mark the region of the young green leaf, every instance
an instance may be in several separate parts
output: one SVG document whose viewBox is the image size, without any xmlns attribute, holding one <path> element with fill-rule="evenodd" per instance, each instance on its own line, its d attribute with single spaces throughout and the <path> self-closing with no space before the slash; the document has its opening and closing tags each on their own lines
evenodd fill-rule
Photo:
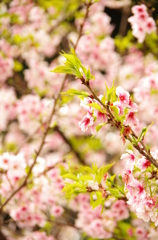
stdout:
<svg viewBox="0 0 158 240">
<path fill-rule="evenodd" d="M 73 73 L 72 69 L 65 66 L 57 66 L 59 67 L 54 68 L 56 69 L 50 70 L 50 72 L 59 73 L 72 74 L 73 74 Z"/>
<path fill-rule="evenodd" d="M 71 179 L 75 181 L 79 181 L 79 180 L 75 175 L 71 173 L 68 173 L 62 176 L 64 177 L 62 178 L 66 178 Z"/>
<path fill-rule="evenodd" d="M 106 123 L 101 123 L 96 126 L 96 131 L 98 132 L 102 127 L 106 125 Z"/>
<path fill-rule="evenodd" d="M 149 129 L 153 124 L 153 121 L 148 127 L 144 127 L 141 132 L 140 137 L 139 135 L 138 141 L 139 141 L 143 140 L 146 134 Z"/>
<path fill-rule="evenodd" d="M 94 108 L 103 113 L 105 113 L 106 112 L 104 108 L 103 110 L 100 105 L 98 103 L 94 102 L 89 104 L 88 105 Z"/>
<path fill-rule="evenodd" d="M 96 181 L 100 184 L 105 174 L 106 173 L 107 173 L 109 169 L 113 166 L 114 163 L 111 164 L 105 165 L 103 165 L 98 171 L 98 173 L 96 177 Z"/>
<path fill-rule="evenodd" d="M 89 95 L 87 92 L 81 91 L 74 89 L 70 89 L 66 92 L 62 92 L 62 94 L 68 94 L 73 96 L 77 95 L 76 96 L 83 98 L 84 97 L 88 97 Z"/>
</svg>

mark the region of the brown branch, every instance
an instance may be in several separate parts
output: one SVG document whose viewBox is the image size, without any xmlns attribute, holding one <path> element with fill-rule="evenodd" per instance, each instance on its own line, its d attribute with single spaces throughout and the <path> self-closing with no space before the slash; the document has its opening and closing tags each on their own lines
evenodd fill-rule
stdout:
<svg viewBox="0 0 158 240">
<path fill-rule="evenodd" d="M 36 154 L 33 162 L 26 177 L 20 186 L 13 192 L 11 194 L 5 201 L 1 206 L 0 210 L 0 214 L 1 213 L 3 209 L 8 203 L 23 187 L 27 186 L 27 183 L 30 176 L 32 172 L 32 170 L 36 163 L 37 159 L 41 152 L 45 143 L 45 140 L 49 130 L 49 127 L 56 109 L 56 106 L 61 93 L 64 87 L 66 80 L 68 76 L 68 74 L 66 74 L 64 78 L 59 91 L 57 95 L 57 96 L 54 101 L 54 105 L 53 107 L 50 115 L 47 122 L 45 131 L 38 150 L 37 149 Z M 90 6 L 92 5 L 91 0 L 87 5 L 86 3 L 87 8 L 86 9 L 86 13 L 82 24 L 81 25 L 77 41 L 76 42 L 74 49 L 76 49 L 79 41 L 82 35 L 84 25 L 88 16 Z"/>
<path fill-rule="evenodd" d="M 65 15 L 61 18 L 59 19 L 58 20 L 54 25 L 54 26 L 51 27 L 48 33 L 50 34 L 62 23 L 68 19 L 74 16 L 74 15 L 77 11 L 81 9 L 82 5 L 81 4 L 77 7 L 78 8 L 68 14 L 66 16 L 64 12 L 63 14 Z"/>
<path fill-rule="evenodd" d="M 132 136 L 135 137 L 136 140 L 138 140 L 138 137 L 132 129 L 131 130 L 131 137 L 129 136 L 125 136 L 126 139 L 131 142 L 135 149 L 144 156 L 146 156 L 144 157 L 157 168 L 158 168 L 158 162 L 153 157 L 150 152 L 150 150 L 147 150 L 146 146 L 144 145 L 143 141 L 140 141 L 141 145 L 141 146 L 133 144 L 132 138 L 131 138 Z M 115 119 L 115 118 L 110 109 L 109 104 L 109 103 L 106 105 L 100 100 L 92 89 L 89 83 L 82 79 L 81 78 L 82 83 L 89 89 L 92 94 L 93 98 L 97 100 L 106 110 L 107 112 L 107 116 L 109 120 L 112 124 L 114 126 L 119 130 L 123 129 L 122 128 L 122 125 L 118 124 L 118 123 Z"/>
<path fill-rule="evenodd" d="M 20 150 L 24 145 L 25 144 L 32 139 L 33 136 L 39 131 L 41 127 L 37 127 L 39 128 L 37 129 L 32 133 L 27 136 L 24 140 L 18 147 L 15 153 L 16 154 L 18 154 Z"/>
<path fill-rule="evenodd" d="M 65 142 L 70 148 L 71 150 L 77 158 L 81 164 L 85 165 L 85 162 L 81 155 L 73 146 L 71 142 L 60 129 L 57 125 L 54 129 L 56 131 L 59 133 Z"/>
<path fill-rule="evenodd" d="M 54 104 L 54 105 L 48 120 L 46 129 L 45 130 L 43 137 L 38 150 L 37 151 L 33 162 L 26 177 L 23 182 L 6 200 L 2 205 L 0 209 L 0 211 L 1 213 L 4 207 L 13 197 L 16 193 L 20 191 L 23 187 L 27 185 L 27 182 L 32 172 L 32 170 L 34 166 L 36 163 L 37 159 L 41 152 L 43 148 L 45 141 L 49 128 L 49 126 L 51 122 L 52 118 L 54 114 L 57 100 L 57 99 L 56 97 Z M 64 79 L 65 81 L 65 78 Z"/>
<path fill-rule="evenodd" d="M 58 163 L 54 165 L 45 169 L 44 171 L 40 173 L 36 176 L 35 175 L 32 179 L 31 177 L 31 180 L 27 182 L 27 185 L 31 184 L 33 181 L 33 180 L 38 178 L 43 175 L 44 175 L 48 172 L 56 167 Z"/>
<path fill-rule="evenodd" d="M 89 9 L 92 4 L 90 0 L 88 4 L 86 4 L 87 8 L 86 9 L 86 13 L 83 20 L 82 25 L 81 23 L 80 28 L 78 38 L 74 48 L 75 51 L 77 47 L 79 41 L 82 36 L 83 32 L 83 28 L 85 24 L 87 17 L 88 19 Z"/>
<path fill-rule="evenodd" d="M 1 231 L 0 232 L 0 240 L 7 240 L 5 236 L 3 235 Z"/>
</svg>

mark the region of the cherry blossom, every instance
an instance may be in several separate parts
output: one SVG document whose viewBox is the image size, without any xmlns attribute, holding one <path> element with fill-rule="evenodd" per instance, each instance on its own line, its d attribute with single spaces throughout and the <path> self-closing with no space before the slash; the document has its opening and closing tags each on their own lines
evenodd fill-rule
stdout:
<svg viewBox="0 0 158 240">
<path fill-rule="evenodd" d="M 93 126 L 94 122 L 92 115 L 89 113 L 87 113 L 84 117 L 79 123 L 79 125 L 82 131 L 85 131 L 83 132 L 87 131 L 88 127 L 91 126 L 89 127 Z"/>
<path fill-rule="evenodd" d="M 119 86 L 119 87 L 116 88 L 116 94 L 119 98 L 120 103 L 121 101 L 121 104 L 128 105 L 129 103 L 129 93 L 123 89 L 123 88 Z"/>
<path fill-rule="evenodd" d="M 151 17 L 149 17 L 146 6 L 142 4 L 142 5 L 139 6 L 137 5 L 132 8 L 132 13 L 133 11 L 134 16 L 131 17 L 127 20 L 131 23 L 132 27 L 132 31 L 133 35 L 137 38 L 139 43 L 141 43 L 143 42 L 145 38 L 147 33 L 150 34 L 156 31 L 156 25 L 154 19 Z"/>
<path fill-rule="evenodd" d="M 131 10 L 133 14 L 128 20 L 132 27 L 132 33 L 137 39 L 139 43 L 143 43 L 148 33 L 148 38 L 144 48 L 139 44 L 128 34 L 120 39 L 112 37 L 115 26 L 111 24 L 112 18 L 105 13 L 107 5 L 110 9 L 114 7 L 125 9 L 129 1 L 116 2 L 107 0 L 102 0 L 94 4 L 89 8 L 88 17 L 84 20 L 87 4 L 81 3 L 73 14 L 73 4 L 68 7 L 65 1 L 60 4 L 47 5 L 47 3 L 27 0 L 14 0 L 9 3 L 1 3 L 0 30 L 1 37 L 0 44 L 0 108 L 1 112 L 0 125 L 0 194 L 2 209 L 1 215 L 2 227 L 1 231 L 8 240 L 55 240 L 55 232 L 59 228 L 58 239 L 81 239 L 83 232 L 86 237 L 101 239 L 119 238 L 121 226 L 128 226 L 123 233 L 138 240 L 144 239 L 149 240 L 157 239 L 158 218 L 157 213 L 157 169 L 145 155 L 145 145 L 148 152 L 157 162 L 158 156 L 158 138 L 157 134 L 158 120 L 157 92 L 158 88 L 158 65 L 156 48 L 149 44 L 157 38 L 156 31 L 156 22 L 144 4 L 133 6 Z M 91 165 L 95 163 L 98 167 L 116 161 L 110 172 L 105 173 L 99 184 L 96 180 L 87 180 L 88 193 L 81 193 L 75 199 L 67 201 L 62 190 L 66 184 L 62 176 L 72 168 L 78 175 L 78 163 Z M 58 53 L 62 51 L 69 52 L 67 41 L 71 47 L 75 47 L 77 56 L 85 67 L 89 68 L 95 79 L 87 82 L 88 90 L 80 80 L 68 75 L 61 93 L 61 87 L 64 78 L 62 74 L 49 71 L 60 65 L 63 59 Z M 115 198 L 109 194 L 104 204 L 93 209 L 90 204 L 92 200 L 91 194 L 97 193 L 92 196 L 95 204 L 97 200 L 97 195 L 101 188 L 105 191 L 107 178 L 112 174 L 123 175 L 115 178 L 115 182 L 125 193 L 124 197 Z M 70 88 L 86 92 L 86 97 L 81 97 L 81 102 L 65 93 Z M 114 84 L 112 96 L 107 96 L 105 82 L 108 89 Z M 138 139 L 143 129 L 149 130 L 138 141 L 134 141 L 134 135 Z M 48 127 L 48 120 L 54 106 L 53 117 Z M 91 93 L 90 88 L 96 94 L 97 98 Z M 135 151 L 134 147 L 141 150 L 141 153 Z M 113 122 L 110 118 L 110 112 L 113 117 Z M 124 138 L 124 146 L 120 139 Z M 43 141 L 44 134 L 48 135 Z M 27 176 L 30 169 L 32 174 Z M 50 130 L 46 133 L 47 126 Z M 128 42 L 128 46 L 124 46 Z"/>
</svg>

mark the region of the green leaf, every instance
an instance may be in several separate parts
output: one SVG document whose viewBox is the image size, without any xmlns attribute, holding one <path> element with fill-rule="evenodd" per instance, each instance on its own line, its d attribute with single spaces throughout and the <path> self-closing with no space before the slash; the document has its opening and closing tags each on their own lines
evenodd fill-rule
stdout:
<svg viewBox="0 0 158 240">
<path fill-rule="evenodd" d="M 119 191 L 121 193 L 125 196 L 124 186 L 118 186 L 117 184 L 117 188 Z"/>
<path fill-rule="evenodd" d="M 90 73 L 90 69 L 86 69 L 81 63 L 81 62 L 77 56 L 74 49 L 72 47 L 71 49 L 71 54 L 67 54 L 64 52 L 61 53 L 61 54 L 65 59 L 64 63 L 63 61 L 63 66 L 59 66 L 57 67 L 53 70 L 51 70 L 52 72 L 59 73 L 71 74 L 76 76 L 76 78 L 83 78 L 86 80 L 84 81 L 89 81 L 90 79 L 94 79 L 94 76 Z"/>
<path fill-rule="evenodd" d="M 94 170 L 91 168 L 87 166 L 82 166 L 82 168 L 83 170 L 88 172 L 92 174 L 95 174 Z"/>
<path fill-rule="evenodd" d="M 66 178 L 71 179 L 75 181 L 79 181 L 79 180 L 75 175 L 71 173 L 68 173 L 62 176 L 64 177 L 62 178 Z"/>
<path fill-rule="evenodd" d="M 106 123 L 101 123 L 96 126 L 96 131 L 98 132 L 102 127 L 106 125 Z"/>
<path fill-rule="evenodd" d="M 99 199 L 98 199 L 94 201 L 93 202 L 91 205 L 93 209 L 97 207 L 102 204 L 102 198 L 101 198 Z"/>
<path fill-rule="evenodd" d="M 43 228 L 42 226 L 42 230 L 44 230 L 47 234 L 51 234 L 52 224 L 51 222 L 46 222 L 44 226 Z"/>
<path fill-rule="evenodd" d="M 119 111 L 118 107 L 114 106 L 110 106 L 110 107 L 113 111 L 116 118 L 119 114 Z"/>
<path fill-rule="evenodd" d="M 51 72 L 58 73 L 73 74 L 72 69 L 64 66 L 59 66 L 57 67 L 54 69 L 49 71 Z"/>
<path fill-rule="evenodd" d="M 123 196 L 122 195 L 121 193 L 120 195 L 120 191 L 118 189 L 109 187 L 108 190 L 111 194 L 113 196 L 118 199 Z"/>
<path fill-rule="evenodd" d="M 86 187 L 83 183 L 76 182 L 74 183 L 66 183 L 66 184 L 62 190 L 64 193 L 65 191 L 67 196 L 71 195 L 70 196 L 75 192 L 77 193 L 78 192 L 87 192 Z"/>
<path fill-rule="evenodd" d="M 62 94 L 68 94 L 73 96 L 77 95 L 75 96 L 82 97 L 88 97 L 89 95 L 87 92 L 81 91 L 74 89 L 70 89 L 66 92 L 62 92 Z"/>
<path fill-rule="evenodd" d="M 105 165 L 106 166 L 103 165 L 99 170 L 99 174 L 103 174 L 103 175 L 108 172 L 109 169 L 113 166 L 115 162 L 113 162 L 113 163 Z"/>
<path fill-rule="evenodd" d="M 14 152 L 15 151 L 16 153 L 17 149 L 17 146 L 15 142 L 8 142 L 10 143 L 6 143 L 5 146 L 5 151 L 10 152 Z"/>
<path fill-rule="evenodd" d="M 133 135 L 132 137 L 132 144 L 134 145 L 138 145 L 138 141 Z"/>
<path fill-rule="evenodd" d="M 92 163 L 92 168 L 96 174 L 98 171 L 98 166 L 95 164 L 97 163 L 93 164 Z"/>
<path fill-rule="evenodd" d="M 109 177 L 108 177 L 106 181 L 106 185 L 109 187 L 111 187 L 113 184 L 114 180 L 116 176 L 117 175 L 113 175 Z"/>
<path fill-rule="evenodd" d="M 94 192 L 96 193 L 91 193 L 90 198 L 90 205 L 91 205 L 93 209 L 97 207 L 102 204 L 103 200 L 102 195 L 102 193 L 98 191 Z M 95 201 L 93 197 L 97 197 Z"/>
<path fill-rule="evenodd" d="M 101 100 L 101 101 L 104 105 L 106 101 L 106 95 L 105 92 Z"/>
<path fill-rule="evenodd" d="M 87 70 L 82 64 L 81 68 L 86 70 L 83 70 L 86 78 L 86 81 L 93 80 L 94 80 L 94 76 L 90 73 L 90 69 Z"/>
<path fill-rule="evenodd" d="M 117 231 L 117 235 L 123 238 L 120 239 L 136 240 L 136 238 L 134 236 L 130 237 L 128 233 L 128 230 L 131 229 L 132 229 L 132 227 L 131 223 L 128 223 L 124 221 L 120 221 L 116 224 L 118 225 Z M 133 231 L 134 233 L 134 228 Z"/>
<path fill-rule="evenodd" d="M 15 36 L 14 34 L 13 41 L 16 42 L 14 43 L 18 45 L 19 44 L 23 41 L 21 36 L 17 34 Z"/>
<path fill-rule="evenodd" d="M 88 180 L 93 180 L 93 177 L 89 175 L 83 175 L 79 177 L 79 180 L 83 181 Z"/>
<path fill-rule="evenodd" d="M 122 53 L 126 51 L 126 49 L 130 48 L 132 45 L 133 36 L 132 35 L 131 31 L 130 29 L 125 37 L 123 37 L 119 35 L 118 34 L 115 38 L 115 44 L 118 50 Z"/>
<path fill-rule="evenodd" d="M 153 125 L 153 121 L 148 127 L 144 127 L 142 130 L 140 135 L 138 139 L 138 142 L 144 139 L 145 136 L 150 127 Z"/>
<path fill-rule="evenodd" d="M 89 104 L 88 105 L 94 108 L 103 113 L 105 113 L 106 112 L 104 108 L 103 110 L 100 105 L 98 103 L 94 102 Z"/>
<path fill-rule="evenodd" d="M 107 99 L 109 103 L 111 99 L 113 103 L 117 98 L 116 97 L 115 91 L 116 93 L 116 87 L 115 89 L 114 82 L 111 88 L 108 88 L 106 84 L 105 82 L 107 93 Z"/>
<path fill-rule="evenodd" d="M 15 60 L 14 61 L 14 71 L 16 72 L 20 72 L 23 68 L 23 66 L 19 61 Z"/>
<path fill-rule="evenodd" d="M 93 192 L 91 192 L 90 195 L 90 205 L 92 205 L 94 201 L 94 198 L 93 197 L 97 195 Z"/>
<path fill-rule="evenodd" d="M 109 176 L 111 177 L 109 178 L 112 183 L 114 182 L 116 175 L 111 175 L 113 176 Z"/>
<path fill-rule="evenodd" d="M 113 166 L 114 163 L 111 164 L 105 165 L 103 165 L 98 171 L 98 173 L 96 177 L 96 181 L 100 184 L 105 174 L 106 173 L 107 173 L 109 169 Z"/>
</svg>

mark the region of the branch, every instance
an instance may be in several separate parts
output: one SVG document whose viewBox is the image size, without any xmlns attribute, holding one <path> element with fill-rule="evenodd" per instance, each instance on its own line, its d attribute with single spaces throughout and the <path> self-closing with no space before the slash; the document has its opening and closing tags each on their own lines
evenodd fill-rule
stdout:
<svg viewBox="0 0 158 240">
<path fill-rule="evenodd" d="M 109 120 L 112 124 L 113 125 L 119 130 L 121 130 L 122 126 L 115 120 L 115 118 L 112 113 L 109 106 L 109 103 L 106 105 L 100 100 L 92 89 L 89 83 L 90 82 L 86 82 L 85 79 L 81 79 L 82 83 L 89 89 L 92 94 L 93 98 L 99 102 L 106 110 L 108 114 L 107 115 L 107 116 Z M 150 152 L 150 150 L 147 150 L 146 146 L 144 145 L 143 141 L 140 141 L 141 145 L 141 146 L 133 144 L 132 140 L 130 136 L 125 136 L 126 139 L 131 142 L 134 147 L 141 155 L 145 156 L 146 159 L 157 168 L 158 168 L 158 162 L 153 157 Z M 130 135 L 136 138 L 137 141 L 138 139 L 138 137 L 132 129 L 131 128 L 131 133 Z"/>
<path fill-rule="evenodd" d="M 54 130 L 58 132 L 66 143 L 67 143 L 67 146 L 68 144 L 71 150 L 77 158 L 81 164 L 85 165 L 85 162 L 81 155 L 73 146 L 71 142 L 60 129 L 58 126 L 57 127 L 56 125 Z"/>
<path fill-rule="evenodd" d="M 0 240 L 6 240 L 6 238 L 2 233 L 0 230 Z"/>
<path fill-rule="evenodd" d="M 37 159 L 41 152 L 45 143 L 45 140 L 49 130 L 49 126 L 51 122 L 56 109 L 56 106 L 61 93 L 64 87 L 66 80 L 68 76 L 68 74 L 66 74 L 64 78 L 59 91 L 56 98 L 55 97 L 54 105 L 53 107 L 50 115 L 47 122 L 45 131 L 38 150 L 37 149 L 36 154 L 33 162 L 26 177 L 20 186 L 13 192 L 12 193 L 5 201 L 2 205 L 0 209 L 0 213 L 1 213 L 3 209 L 8 203 L 23 187 L 27 186 L 27 183 L 30 176 L 32 172 L 32 170 L 36 163 Z M 85 16 L 83 20 L 83 22 L 80 27 L 78 38 L 75 45 L 74 49 L 76 49 L 79 41 L 81 37 L 83 32 L 83 28 L 87 18 L 88 18 L 89 9 L 92 4 L 91 1 L 87 4 L 86 5 L 86 12 Z"/>
<path fill-rule="evenodd" d="M 68 14 L 66 16 L 64 12 L 63 14 L 64 16 L 57 21 L 54 25 L 54 26 L 51 27 L 48 33 L 51 34 L 58 26 L 69 18 L 73 17 L 76 12 L 81 9 L 82 5 L 81 4 L 77 7 L 78 8 Z"/>
<path fill-rule="evenodd" d="M 32 137 L 40 130 L 39 126 L 38 129 L 37 129 L 26 137 L 23 142 L 19 145 L 15 153 L 16 154 L 18 154 L 20 150 L 28 141 L 32 139 Z"/>
</svg>

